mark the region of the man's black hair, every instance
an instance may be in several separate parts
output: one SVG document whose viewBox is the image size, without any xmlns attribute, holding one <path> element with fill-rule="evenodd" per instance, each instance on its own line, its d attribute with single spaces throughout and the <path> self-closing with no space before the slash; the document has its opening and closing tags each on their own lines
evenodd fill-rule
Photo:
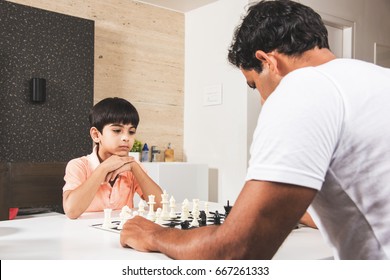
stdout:
<svg viewBox="0 0 390 280">
<path fill-rule="evenodd" d="M 319 14 L 309 7 L 293 1 L 285 0 L 277 0 L 273 1 L 261 1 L 250 6 L 247 14 L 240 25 L 236 28 L 232 43 L 229 49 L 228 58 L 231 63 L 240 69 L 249 70 L 253 69 L 260 73 L 262 70 L 262 65 L 255 56 L 256 50 L 261 50 L 266 53 L 276 51 L 291 56 L 299 56 L 304 52 L 312 49 L 316 47 L 320 48 L 329 48 L 328 39 L 328 32 Z"/>
</svg>

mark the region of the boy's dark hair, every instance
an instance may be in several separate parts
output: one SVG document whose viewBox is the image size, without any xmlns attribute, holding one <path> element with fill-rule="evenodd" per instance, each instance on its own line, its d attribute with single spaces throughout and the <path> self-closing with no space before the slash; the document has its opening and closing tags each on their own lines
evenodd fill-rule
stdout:
<svg viewBox="0 0 390 280">
<path fill-rule="evenodd" d="M 329 48 L 328 39 L 328 32 L 319 14 L 309 7 L 293 1 L 286 0 L 264 1 L 264 0 L 249 7 L 248 12 L 241 24 L 236 28 L 228 55 L 229 62 L 239 68 L 246 70 L 251 70 L 253 69 L 259 73 L 262 71 L 262 66 L 255 56 L 256 50 L 261 50 L 267 53 L 275 50 L 281 53 L 291 56 L 299 56 L 304 52 L 316 47 L 321 48 Z"/>
<path fill-rule="evenodd" d="M 124 99 L 116 97 L 110 97 L 102 100 L 93 106 L 91 110 L 89 115 L 89 119 L 91 127 L 95 127 L 102 133 L 104 126 L 111 123 L 126 124 L 132 124 L 136 129 L 139 123 L 139 116 L 137 111 L 135 107 L 128 101 Z"/>
</svg>

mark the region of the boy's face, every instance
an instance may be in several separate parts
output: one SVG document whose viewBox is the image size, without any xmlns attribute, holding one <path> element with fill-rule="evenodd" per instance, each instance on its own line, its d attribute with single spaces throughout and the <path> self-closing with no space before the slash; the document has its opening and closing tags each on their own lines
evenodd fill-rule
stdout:
<svg viewBox="0 0 390 280">
<path fill-rule="evenodd" d="M 123 124 L 108 124 L 103 127 L 102 134 L 96 128 L 95 130 L 91 129 L 91 135 L 94 141 L 99 144 L 99 150 L 98 152 L 101 159 L 104 160 L 113 155 L 123 156 L 127 156 L 133 145 L 135 140 L 136 128 L 131 124 Z"/>
</svg>

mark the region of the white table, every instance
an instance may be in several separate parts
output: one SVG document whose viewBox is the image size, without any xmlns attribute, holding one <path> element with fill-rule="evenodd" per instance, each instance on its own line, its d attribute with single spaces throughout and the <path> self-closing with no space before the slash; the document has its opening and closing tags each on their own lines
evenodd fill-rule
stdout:
<svg viewBox="0 0 390 280">
<path fill-rule="evenodd" d="M 77 260 L 81 259 L 96 260 L 102 259 L 115 260 L 140 260 L 169 259 L 165 255 L 158 253 L 144 253 L 121 247 L 119 240 L 119 234 L 95 228 L 90 225 L 102 223 L 104 214 L 100 213 L 86 213 L 76 220 L 72 220 L 61 214 L 55 213 L 50 213 L 20 217 L 14 220 L 0 222 L 0 260 L 30 260 L 34 259 L 43 260 Z M 332 251 L 324 242 L 318 230 L 304 227 L 292 231 L 273 259 L 324 259 L 332 257 Z M 113 212 L 112 217 L 118 217 L 119 212 Z"/>
</svg>

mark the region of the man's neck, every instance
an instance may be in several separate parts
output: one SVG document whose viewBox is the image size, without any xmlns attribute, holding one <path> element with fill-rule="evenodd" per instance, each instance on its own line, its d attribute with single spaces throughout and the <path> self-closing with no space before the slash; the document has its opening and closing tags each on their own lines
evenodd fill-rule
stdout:
<svg viewBox="0 0 390 280">
<path fill-rule="evenodd" d="M 336 58 L 336 57 L 330 50 L 325 48 L 320 49 L 316 47 L 315 49 L 309 50 L 305 52 L 301 55 L 297 57 L 288 56 L 283 54 L 278 54 L 279 58 L 278 65 L 279 70 L 281 75 L 284 76 L 293 71 L 300 68 L 311 66 L 318 66 L 322 64 L 326 63 Z"/>
</svg>

